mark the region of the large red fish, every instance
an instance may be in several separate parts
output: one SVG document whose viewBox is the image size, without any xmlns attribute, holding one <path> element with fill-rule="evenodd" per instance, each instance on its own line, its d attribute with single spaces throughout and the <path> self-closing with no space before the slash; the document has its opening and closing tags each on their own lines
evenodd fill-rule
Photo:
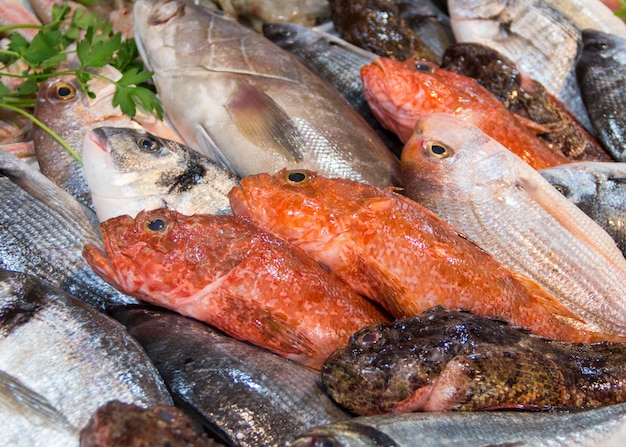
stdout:
<svg viewBox="0 0 626 447">
<path fill-rule="evenodd" d="M 402 62 L 389 58 L 379 58 L 360 69 L 365 97 L 373 113 L 383 126 L 391 130 L 405 143 L 409 139 L 418 118 L 428 113 L 437 112 L 453 114 L 475 125 L 513 152 L 537 170 L 570 162 L 563 154 L 553 149 L 536 135 L 535 131 L 523 124 L 491 93 L 473 78 L 440 68 L 434 63 L 412 59 Z"/>
<path fill-rule="evenodd" d="M 208 323 L 234 337 L 245 340 L 303 364 L 319 369 L 325 358 L 335 349 L 346 344 L 351 333 L 369 324 L 387 319 L 381 312 L 297 248 L 255 226 L 244 219 L 226 215 L 203 215 L 185 216 L 173 210 L 158 209 L 140 212 L 135 219 L 128 216 L 115 217 L 100 224 L 107 254 L 92 245 L 85 245 L 84 255 L 90 265 L 102 278 L 121 291 L 150 303 L 159 305 Z"/>
<path fill-rule="evenodd" d="M 521 326 L 527 327 L 537 334 L 564 341 L 580 342 L 616 338 L 611 335 L 583 331 L 575 328 L 578 318 L 535 282 L 504 267 L 491 256 L 420 204 L 387 188 L 374 187 L 344 179 L 322 177 L 308 171 L 283 171 L 275 175 L 260 174 L 241 179 L 241 187 L 234 187 L 229 194 L 234 214 L 250 218 L 259 225 L 297 245 L 350 285 L 354 291 L 379 303 L 396 318 L 416 315 L 435 305 L 441 305 L 447 308 L 466 308 L 480 314 L 500 317 Z"/>
</svg>

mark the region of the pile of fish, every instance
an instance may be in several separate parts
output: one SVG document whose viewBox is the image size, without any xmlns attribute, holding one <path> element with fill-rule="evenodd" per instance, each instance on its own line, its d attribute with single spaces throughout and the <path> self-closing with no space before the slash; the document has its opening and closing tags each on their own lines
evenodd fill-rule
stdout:
<svg viewBox="0 0 626 447">
<path fill-rule="evenodd" d="M 111 104 L 115 88 L 103 78 L 118 79 L 123 75 L 107 64 L 98 70 L 86 95 L 74 75 L 60 74 L 40 83 L 33 115 L 63 138 L 77 152 L 76 158 L 40 127 L 0 108 L 0 176 L 3 205 L 0 212 L 0 412 L 7 428 L 0 446 L 322 446 L 505 445 L 621 445 L 626 434 L 626 292 L 625 183 L 626 23 L 600 0 L 537 1 L 297 0 L 276 2 L 233 0 L 135 0 L 131 3 L 102 1 L 94 9 L 128 40 L 133 36 L 165 112 L 163 120 L 142 111 L 131 119 Z M 50 2 L 1 0 L 1 25 L 50 23 Z M 0 74 L 5 88 L 18 88 L 19 81 L 10 81 Z M 28 41 L 37 33 L 25 27 L 19 30 Z"/>
</svg>

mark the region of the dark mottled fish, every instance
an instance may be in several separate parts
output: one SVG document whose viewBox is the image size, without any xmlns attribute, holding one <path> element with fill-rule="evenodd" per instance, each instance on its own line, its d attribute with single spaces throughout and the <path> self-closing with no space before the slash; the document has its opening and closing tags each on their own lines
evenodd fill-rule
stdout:
<svg viewBox="0 0 626 447">
<path fill-rule="evenodd" d="M 172 400 L 161 377 L 141 346 L 131 337 L 122 325 L 59 289 L 32 275 L 2 270 L 0 274 L 0 370 L 5 373 L 0 379 L 0 411 L 3 422 L 2 444 L 13 446 L 78 447 L 78 432 L 89 420 L 98 407 L 111 400 L 117 400 L 142 406 L 172 405 Z M 13 398 L 10 405 L 7 395 Z"/>
<path fill-rule="evenodd" d="M 626 404 L 618 404 L 590 410 L 573 412 L 471 412 L 390 414 L 354 418 L 348 421 L 317 427 L 303 434 L 288 444 L 288 447 L 414 447 L 418 445 L 424 447 L 462 446 L 467 447 L 593 447 L 623 447 L 626 434 Z"/>
<path fill-rule="evenodd" d="M 614 239 L 618 247 L 626 254 L 626 164 L 618 162 L 578 162 L 541 170 L 538 172 L 563 194 L 596 222 Z"/>
<path fill-rule="evenodd" d="M 203 323 L 160 308 L 144 306 L 115 306 L 110 310 L 113 316 L 127 326 L 128 330 L 142 345 L 157 367 L 176 399 L 186 408 L 196 414 L 207 427 L 221 436 L 230 446 L 281 446 L 296 433 L 318 425 L 347 419 L 351 416 L 338 407 L 322 390 L 318 372 L 264 350 L 231 338 Z"/>
<path fill-rule="evenodd" d="M 87 242 L 102 246 L 95 213 L 75 199 L 39 172 L 10 154 L 0 151 L 0 199 L 2 203 L 0 210 L 0 268 L 30 273 L 43 278 L 96 308 L 103 310 L 107 302 L 137 303 L 135 299 L 122 294 L 103 281 L 90 267 L 82 256 L 83 247 Z"/>
<path fill-rule="evenodd" d="M 583 46 L 582 52 L 576 63 L 576 76 L 580 87 L 582 98 L 592 123 L 601 141 L 616 160 L 626 161 L 626 116 L 624 112 L 626 108 L 626 39 L 622 37 L 589 29 L 582 31 Z"/>
</svg>

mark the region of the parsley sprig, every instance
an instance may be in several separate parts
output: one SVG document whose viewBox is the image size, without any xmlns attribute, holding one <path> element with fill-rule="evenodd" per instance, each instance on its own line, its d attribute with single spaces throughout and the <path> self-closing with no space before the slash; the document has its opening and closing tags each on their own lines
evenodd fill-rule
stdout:
<svg viewBox="0 0 626 447">
<path fill-rule="evenodd" d="M 626 0 L 618 0 L 619 2 L 620 8 L 615 11 L 614 14 L 618 17 L 623 18 L 621 19 L 626 19 Z"/>
</svg>

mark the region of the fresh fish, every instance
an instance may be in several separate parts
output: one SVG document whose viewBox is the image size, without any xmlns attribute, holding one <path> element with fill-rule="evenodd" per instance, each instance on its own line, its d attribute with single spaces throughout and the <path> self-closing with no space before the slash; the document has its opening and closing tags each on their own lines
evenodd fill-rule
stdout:
<svg viewBox="0 0 626 447">
<path fill-rule="evenodd" d="M 2 14 L 0 17 L 0 28 L 9 27 L 19 25 L 41 25 L 40 21 L 24 2 L 20 0 L 0 0 L 0 9 L 2 10 Z M 17 32 L 30 41 L 32 40 L 39 30 L 35 28 L 24 27 L 26 28 L 17 28 L 12 31 Z"/>
<path fill-rule="evenodd" d="M 139 211 L 160 208 L 172 208 L 184 214 L 231 214 L 227 194 L 239 181 L 232 173 L 196 151 L 178 142 L 161 138 L 139 129 L 107 127 L 100 127 L 92 130 L 86 134 L 83 149 L 84 170 L 94 208 L 100 221 L 123 215 L 135 216 Z"/>
<path fill-rule="evenodd" d="M 136 303 L 136 300 L 119 292 L 106 283 L 91 269 L 82 256 L 83 246 L 87 243 L 102 245 L 96 217 L 94 213 L 29 165 L 10 154 L 0 151 L 0 200 L 3 204 L 0 208 L 0 268 L 28 273 L 44 278 L 49 282 L 96 308 L 103 311 L 107 303 Z"/>
<path fill-rule="evenodd" d="M 218 432 L 227 444 L 239 447 L 280 446 L 299 432 L 318 425 L 349 419 L 350 415 L 334 403 L 323 390 L 318 372 L 267 351 L 229 337 L 205 324 L 162 309 L 139 306 L 117 306 L 111 310 L 112 315 L 127 326 L 128 330 L 143 346 L 152 359 L 177 400 L 193 412 L 209 431 Z"/>
<path fill-rule="evenodd" d="M 78 432 L 89 420 L 98 407 L 111 400 L 133 403 L 144 407 L 156 405 L 172 405 L 172 400 L 158 372 L 138 343 L 130 336 L 122 325 L 60 290 L 34 276 L 18 272 L 0 271 L 0 363 L 2 390 L 0 394 L 0 410 L 3 420 L 2 445 L 60 447 L 78 446 Z"/>
<path fill-rule="evenodd" d="M 539 173 L 571 201 L 603 228 L 613 239 L 622 252 L 626 254 L 626 165 L 618 162 L 578 162 L 538 171 Z"/>
<path fill-rule="evenodd" d="M 384 126 L 397 134 L 401 141 L 406 142 L 411 135 L 417 119 L 428 113 L 443 112 L 455 115 L 477 126 L 521 157 L 532 166 L 538 169 L 566 163 L 570 160 L 552 148 L 537 136 L 535 131 L 525 126 L 492 94 L 478 83 L 475 79 L 446 70 L 426 61 L 409 60 L 402 62 L 389 58 L 380 58 L 361 68 L 361 73 L 365 96 L 374 114 Z"/>
<path fill-rule="evenodd" d="M 474 78 L 501 101 L 509 110 L 524 120 L 531 120 L 534 124 L 538 136 L 567 157 L 573 160 L 589 160 L 608 161 L 613 159 L 603 147 L 566 108 L 564 104 L 546 91 L 542 85 L 522 74 L 513 61 L 491 48 L 475 43 L 461 43 L 448 46 L 442 58 L 441 67 Z"/>
<path fill-rule="evenodd" d="M 511 59 L 525 75 L 539 82 L 552 94 L 562 101 L 566 106 L 587 129 L 591 130 L 590 123 L 577 86 L 574 66 L 581 40 L 581 31 L 586 28 L 591 28 L 620 35 L 626 38 L 626 24 L 614 15 L 612 11 L 598 0 L 533 0 L 497 1 L 485 2 L 481 0 L 450 0 L 448 4 L 452 28 L 457 42 L 475 42 L 491 47 Z"/>
<path fill-rule="evenodd" d="M 275 172 L 285 167 L 315 169 L 331 176 L 348 177 L 378 185 L 397 184 L 399 164 L 397 159 L 358 113 L 327 82 L 307 68 L 293 55 L 246 27 L 206 9 L 195 6 L 191 0 L 137 0 L 134 7 L 136 36 L 143 59 L 154 72 L 154 81 L 165 109 L 187 144 L 222 163 L 239 176 L 262 172 Z"/>
<path fill-rule="evenodd" d="M 474 126 L 448 114 L 431 114 L 422 118 L 416 126 L 414 134 L 404 147 L 402 158 L 405 193 L 456 227 L 503 264 L 541 284 L 578 317 L 580 328 L 626 337 L 626 260 L 611 237 L 595 222 L 554 188 L 550 183 L 513 153 Z"/>
<path fill-rule="evenodd" d="M 35 106 L 34 115 L 64 139 L 73 150 L 80 156 L 85 135 L 91 128 L 102 126 L 140 127 L 165 138 L 181 141 L 181 137 L 169 126 L 168 121 L 160 121 L 157 117 L 139 112 L 134 119 L 124 115 L 118 107 L 113 107 L 112 102 L 115 84 L 96 76 L 89 83 L 90 90 L 97 96 L 91 98 L 82 90 L 75 75 L 70 74 L 51 77 L 40 85 Z M 83 204 L 92 207 L 89 190 L 81 163 L 62 146 L 48 133 L 38 126 L 34 126 L 33 131 L 34 144 L 41 171 L 55 183 L 78 199 Z M 101 68 L 98 74 L 114 81 L 119 80 L 122 75 L 117 69 L 107 65 Z"/>
<path fill-rule="evenodd" d="M 460 444 L 465 447 L 483 447 L 487 446 L 510 447 L 608 447 L 623 447 L 626 431 L 626 404 L 618 404 L 584 411 L 560 412 L 476 412 L 391 414 L 354 418 L 348 421 L 317 427 L 305 433 L 288 443 L 288 447 L 376 447 L 380 446 L 411 447 L 418 445 L 425 447 L 440 447 Z"/>
<path fill-rule="evenodd" d="M 335 35 L 317 28 L 311 28 L 295 24 L 274 22 L 263 24 L 263 35 L 277 45 L 295 55 L 308 67 L 333 85 L 349 103 L 352 107 L 356 109 L 376 132 L 384 143 L 399 158 L 403 144 L 394 133 L 382 127 L 380 123 L 374 116 L 365 98 L 359 70 L 378 56 L 355 46 Z"/>
<path fill-rule="evenodd" d="M 403 61 L 413 57 L 420 60 L 427 60 L 439 64 L 440 59 L 421 39 L 411 28 L 400 12 L 400 6 L 393 0 L 353 0 L 347 1 L 331 0 L 329 2 L 333 23 L 336 30 L 343 39 L 380 56 L 391 57 Z"/>
<path fill-rule="evenodd" d="M 146 302 L 162 306 L 208 323 L 234 337 L 247 341 L 317 369 L 330 352 L 347 341 L 350 334 L 360 327 L 387 319 L 373 306 L 299 250 L 244 220 L 228 215 L 202 215 L 186 216 L 168 208 L 141 212 L 134 219 L 126 215 L 111 219 L 100 224 L 107 254 L 92 244 L 85 247 L 84 256 L 95 271 L 115 287 Z"/>
<path fill-rule="evenodd" d="M 503 267 L 494 258 L 420 204 L 387 188 L 376 187 L 344 179 L 331 179 L 306 171 L 284 171 L 275 175 L 261 174 L 241 179 L 241 187 L 233 188 L 229 194 L 233 213 L 250 219 L 258 225 L 298 246 L 351 286 L 354 291 L 377 302 L 395 318 L 416 315 L 435 305 L 441 305 L 447 308 L 467 308 L 481 314 L 501 317 L 515 324 L 531 328 L 535 333 L 566 341 L 587 341 L 603 338 L 607 335 L 582 332 L 572 326 L 570 320 L 576 317 L 536 283 Z"/>
<path fill-rule="evenodd" d="M 626 38 L 597 31 L 587 29 L 582 31 L 583 46 L 581 54 L 576 63 L 576 73 L 583 100 L 593 126 L 597 133 L 598 137 L 617 161 L 626 161 L 626 118 L 623 112 L 626 105 Z"/>
<path fill-rule="evenodd" d="M 511 326 L 504 321 L 460 310 L 447 310 L 436 306 L 419 315 L 389 323 L 379 323 L 353 333 L 347 346 L 336 351 L 325 361 L 321 371 L 321 380 L 330 396 L 342 406 L 359 415 L 399 412 L 460 410 L 469 411 L 503 408 L 533 409 L 554 407 L 573 408 L 593 407 L 626 402 L 626 343 L 575 344 L 559 342 L 530 334 L 523 328 Z"/>
<path fill-rule="evenodd" d="M 233 16 L 237 18 L 241 23 L 249 24 L 258 32 L 260 32 L 264 23 L 271 22 L 280 22 L 293 23 L 309 27 L 314 26 L 329 20 L 330 16 L 329 6 L 327 0 L 225 0 L 221 0 L 222 5 L 227 4 L 233 11 Z"/>
</svg>

